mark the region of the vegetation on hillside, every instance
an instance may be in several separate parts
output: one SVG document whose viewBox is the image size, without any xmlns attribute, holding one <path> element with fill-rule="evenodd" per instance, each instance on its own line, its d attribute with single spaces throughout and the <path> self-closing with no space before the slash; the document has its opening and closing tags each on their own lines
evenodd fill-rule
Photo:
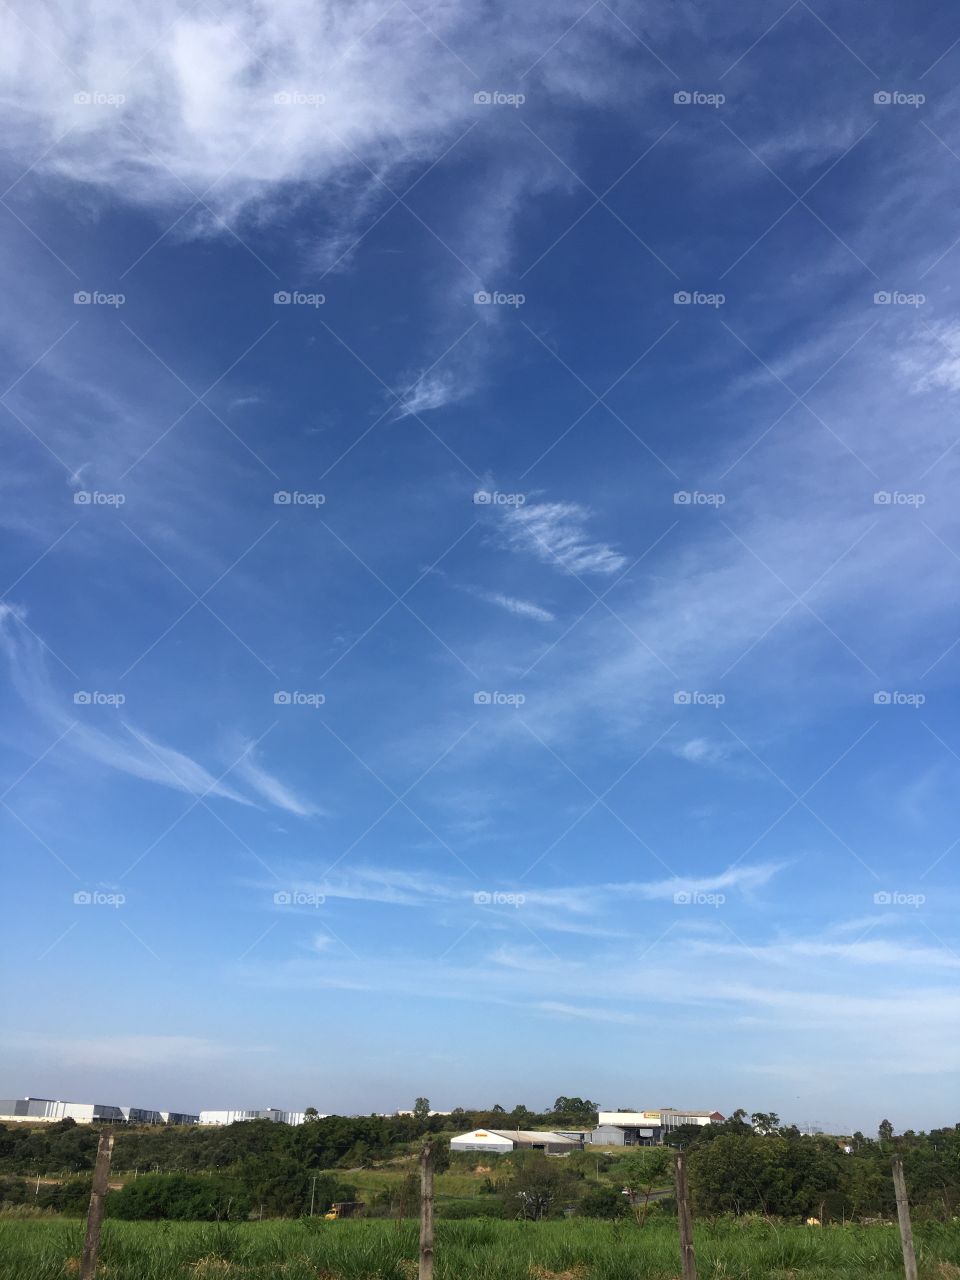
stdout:
<svg viewBox="0 0 960 1280">
<path fill-rule="evenodd" d="M 296 1128 L 260 1120 L 219 1128 L 117 1128 L 108 1218 L 237 1221 L 249 1216 L 294 1218 L 309 1213 L 322 1214 L 335 1200 L 363 1200 L 366 1216 L 402 1218 L 416 1215 L 420 1201 L 415 1155 L 427 1135 L 436 1148 L 438 1218 L 493 1217 L 543 1220 L 570 1215 L 649 1223 L 661 1212 L 661 1197 L 670 1186 L 672 1154 L 669 1148 L 587 1149 L 557 1158 L 524 1149 L 500 1158 L 475 1152 L 450 1154 L 444 1135 L 475 1127 L 542 1126 L 579 1113 L 592 1102 L 562 1098 L 549 1113 L 459 1112 L 449 1117 L 431 1116 L 424 1098 L 411 1116 L 316 1118 Z M 960 1126 L 896 1136 L 884 1121 L 875 1140 L 858 1133 L 843 1139 L 805 1135 L 770 1113 L 736 1111 L 725 1123 L 676 1131 L 669 1140 L 686 1150 L 693 1203 L 698 1216 L 757 1214 L 795 1221 L 813 1217 L 827 1223 L 892 1216 L 894 1207 L 889 1160 L 894 1150 L 902 1155 L 915 1219 L 948 1221 L 960 1213 Z M 0 1125 L 0 1206 L 82 1214 L 87 1203 L 98 1130 L 66 1122 L 44 1127 Z"/>
</svg>

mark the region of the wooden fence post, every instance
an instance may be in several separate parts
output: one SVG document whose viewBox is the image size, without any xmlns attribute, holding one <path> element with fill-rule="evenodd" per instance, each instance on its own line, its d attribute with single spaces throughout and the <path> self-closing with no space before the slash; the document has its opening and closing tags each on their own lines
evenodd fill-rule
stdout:
<svg viewBox="0 0 960 1280">
<path fill-rule="evenodd" d="M 428 1141 L 424 1145 L 421 1156 L 421 1187 L 419 1280 L 433 1280 L 433 1244 L 434 1240 L 433 1217 L 433 1145 Z"/>
<path fill-rule="evenodd" d="M 893 1156 L 892 1166 L 898 1218 L 906 1280 L 917 1280 L 917 1267 L 913 1241 L 908 1199 L 901 1156 Z"/>
<path fill-rule="evenodd" d="M 87 1218 L 86 1230 L 81 1261 L 80 1280 L 94 1280 L 96 1268 L 100 1234 L 104 1213 L 107 1186 L 114 1142 L 114 1135 L 103 1129 L 100 1134 L 94 1172 L 92 1189 Z"/>
<path fill-rule="evenodd" d="M 697 1273 L 693 1240 L 692 1216 L 691 1212 L 684 1155 L 680 1151 L 675 1157 L 675 1185 L 678 1215 L 682 1272 L 683 1280 L 697 1280 Z"/>
</svg>

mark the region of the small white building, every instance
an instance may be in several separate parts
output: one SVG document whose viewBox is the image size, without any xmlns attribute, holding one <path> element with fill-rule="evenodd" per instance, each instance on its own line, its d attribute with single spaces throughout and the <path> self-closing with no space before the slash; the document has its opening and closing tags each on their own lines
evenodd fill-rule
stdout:
<svg viewBox="0 0 960 1280">
<path fill-rule="evenodd" d="M 471 1132 L 452 1138 L 450 1144 L 450 1151 L 478 1151 L 497 1155 L 511 1152 L 514 1148 L 514 1142 L 499 1133 L 482 1129 L 477 1129 Z"/>
</svg>

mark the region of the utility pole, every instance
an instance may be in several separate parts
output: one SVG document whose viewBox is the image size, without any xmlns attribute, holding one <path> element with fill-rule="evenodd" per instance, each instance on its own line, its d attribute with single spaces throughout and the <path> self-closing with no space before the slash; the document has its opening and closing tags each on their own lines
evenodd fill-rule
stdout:
<svg viewBox="0 0 960 1280">
<path fill-rule="evenodd" d="M 675 1158 L 675 1182 L 680 1238 L 681 1259 L 683 1280 L 697 1280 L 697 1273 L 693 1241 L 692 1215 L 690 1205 L 685 1160 L 681 1151 Z"/>
<path fill-rule="evenodd" d="M 114 1135 L 103 1130 L 100 1134 L 93 1178 L 93 1182 L 87 1218 L 87 1223 L 80 1268 L 80 1280 L 94 1280 L 96 1268 L 100 1234 L 104 1213 L 105 1201 L 114 1141 Z"/>
<path fill-rule="evenodd" d="M 429 1141 L 424 1144 L 421 1156 L 421 1196 L 420 1219 L 420 1248 L 418 1280 L 433 1280 L 433 1245 L 434 1239 L 433 1216 L 433 1147 Z"/>
<path fill-rule="evenodd" d="M 914 1248 L 907 1193 L 901 1156 L 893 1156 L 892 1165 L 899 1227 L 906 1280 L 917 1280 L 917 1266 Z"/>
<path fill-rule="evenodd" d="M 312 1184 L 310 1206 L 309 1217 L 314 1216 L 314 1208 L 315 1192 L 317 1176 L 315 1174 L 312 1179 Z"/>
</svg>

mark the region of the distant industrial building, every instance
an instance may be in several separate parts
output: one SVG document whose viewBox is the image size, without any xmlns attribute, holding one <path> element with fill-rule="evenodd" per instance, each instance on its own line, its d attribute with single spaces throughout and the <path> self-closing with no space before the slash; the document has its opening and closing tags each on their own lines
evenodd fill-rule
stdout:
<svg viewBox="0 0 960 1280">
<path fill-rule="evenodd" d="M 265 1120 L 292 1125 L 299 1125 L 305 1122 L 305 1113 L 300 1111 L 288 1111 L 271 1108 L 257 1110 L 201 1110 L 199 1117 L 199 1124 L 216 1126 L 256 1120 Z"/>
<path fill-rule="evenodd" d="M 598 1116 L 598 1126 L 588 1137 L 593 1144 L 621 1145 L 660 1145 L 668 1133 L 684 1125 L 703 1126 L 724 1121 L 724 1116 L 719 1111 L 699 1111 L 662 1108 L 657 1110 L 641 1111 L 599 1111 Z"/>
<path fill-rule="evenodd" d="M 564 1154 L 583 1148 L 583 1139 L 578 1135 L 555 1132 L 478 1129 L 451 1139 L 450 1151 L 475 1151 L 494 1155 L 507 1154 L 517 1149 L 541 1150 L 548 1154 Z"/>
<path fill-rule="evenodd" d="M 79 1103 L 31 1097 L 20 1099 L 0 1099 L 0 1120 L 24 1120 L 53 1123 L 68 1118 L 78 1123 L 105 1122 L 127 1122 L 129 1113 L 156 1116 L 155 1112 L 141 1112 L 137 1109 L 97 1103 Z M 142 1121 L 134 1119 L 134 1123 L 154 1123 L 150 1120 Z"/>
<path fill-rule="evenodd" d="M 295 1125 L 304 1124 L 305 1112 L 270 1108 L 255 1110 L 203 1110 L 199 1114 L 155 1110 L 136 1107 L 94 1103 L 82 1103 L 31 1097 L 20 1099 L 0 1099 L 0 1121 L 55 1122 L 70 1118 L 77 1123 L 110 1123 L 140 1125 L 228 1125 L 236 1122 L 264 1120 Z"/>
<path fill-rule="evenodd" d="M 199 1116 L 185 1113 L 165 1112 L 129 1106 L 93 1103 L 82 1103 L 30 1097 L 20 1099 L 0 1099 L 0 1121 L 55 1122 L 70 1118 L 77 1123 L 126 1123 L 138 1125 L 169 1124 L 194 1124 L 198 1122 Z"/>
</svg>

